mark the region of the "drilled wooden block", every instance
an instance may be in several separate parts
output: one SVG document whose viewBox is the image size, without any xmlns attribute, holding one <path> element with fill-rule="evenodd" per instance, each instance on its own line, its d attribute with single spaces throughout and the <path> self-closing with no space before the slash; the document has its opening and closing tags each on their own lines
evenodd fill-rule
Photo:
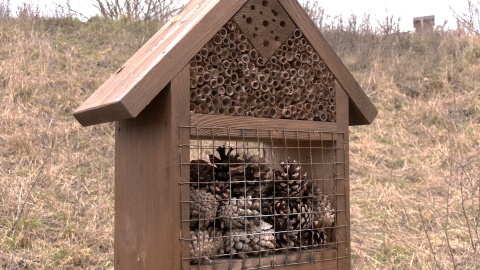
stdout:
<svg viewBox="0 0 480 270">
<path fill-rule="evenodd" d="M 291 34 L 295 30 L 296 26 L 287 13 L 277 0 L 250 0 L 240 9 L 234 17 L 234 20 L 259 52 L 264 58 L 269 59 Z"/>
</svg>

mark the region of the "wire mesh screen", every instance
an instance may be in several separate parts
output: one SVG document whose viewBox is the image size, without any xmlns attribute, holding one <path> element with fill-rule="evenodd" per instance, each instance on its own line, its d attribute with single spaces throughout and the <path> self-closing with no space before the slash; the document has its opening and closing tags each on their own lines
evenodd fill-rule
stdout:
<svg viewBox="0 0 480 270">
<path fill-rule="evenodd" d="M 340 195 L 338 188 L 338 183 L 345 183 L 345 146 L 343 133 L 301 131 L 218 128 L 180 127 L 181 133 L 190 133 L 190 144 L 181 146 L 183 155 L 180 162 L 181 166 L 188 167 L 189 175 L 182 175 L 181 209 L 189 213 L 182 213 L 182 224 L 184 229 L 181 236 L 183 261 L 190 263 L 192 269 L 260 269 L 325 261 L 334 261 L 338 259 L 336 234 L 339 227 L 336 223 L 337 205 L 345 205 L 346 196 L 344 187 Z"/>
</svg>

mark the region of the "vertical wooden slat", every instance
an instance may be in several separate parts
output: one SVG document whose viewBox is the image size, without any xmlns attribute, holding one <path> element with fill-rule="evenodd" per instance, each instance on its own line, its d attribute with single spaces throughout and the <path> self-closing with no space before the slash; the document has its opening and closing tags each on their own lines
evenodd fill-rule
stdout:
<svg viewBox="0 0 480 270">
<path fill-rule="evenodd" d="M 144 269 L 180 269 L 180 185 L 180 167 L 178 163 L 180 159 L 178 127 L 189 123 L 188 95 L 186 101 L 182 90 L 182 82 L 186 77 L 188 82 L 188 68 L 185 68 L 145 109 L 137 118 L 119 121 L 116 125 L 115 192 L 115 238 L 114 249 L 115 269 L 119 270 Z"/>
<path fill-rule="evenodd" d="M 336 167 L 337 181 L 337 208 L 338 212 L 336 217 L 337 235 L 337 244 L 338 255 L 340 258 L 338 262 L 338 269 L 351 269 L 350 227 L 350 208 L 349 185 L 349 98 L 346 92 L 340 84 L 336 81 L 336 89 L 337 123 L 339 132 L 343 132 L 344 136 L 339 136 L 336 152 L 337 163 Z"/>
</svg>

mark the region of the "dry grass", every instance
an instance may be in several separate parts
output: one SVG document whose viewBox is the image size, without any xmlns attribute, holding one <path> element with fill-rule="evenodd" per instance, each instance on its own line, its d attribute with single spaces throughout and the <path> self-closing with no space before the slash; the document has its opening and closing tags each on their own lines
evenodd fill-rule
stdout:
<svg viewBox="0 0 480 270">
<path fill-rule="evenodd" d="M 371 126 L 351 128 L 351 211 L 353 263 L 356 269 L 478 269 L 480 184 L 479 176 L 480 132 L 480 38 L 455 32 L 438 32 L 429 36 L 395 33 L 387 35 L 336 30 L 332 28 L 324 33 L 381 112 Z M 114 144 L 112 123 L 83 129 L 73 118 L 71 112 L 133 53 L 158 28 L 158 24 L 137 24 L 93 18 L 88 23 L 66 18 L 56 19 L 33 16 L 17 19 L 0 16 L 0 265 L 5 269 L 110 269 L 113 264 L 113 150 Z"/>
</svg>

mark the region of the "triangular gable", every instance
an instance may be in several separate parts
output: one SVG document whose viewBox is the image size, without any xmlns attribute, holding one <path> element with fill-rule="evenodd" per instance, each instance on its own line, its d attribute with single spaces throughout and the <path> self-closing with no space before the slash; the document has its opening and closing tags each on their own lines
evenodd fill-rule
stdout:
<svg viewBox="0 0 480 270">
<path fill-rule="evenodd" d="M 338 57 L 302 8 L 296 1 L 284 0 L 258 1 L 260 0 L 240 1 L 221 0 L 213 1 L 206 1 L 192 1 L 172 20 L 165 26 L 145 45 L 111 78 L 80 107 L 75 111 L 75 116 L 82 125 L 88 125 L 131 118 L 139 114 L 143 109 L 196 54 L 230 19 L 234 20 L 244 30 L 245 34 L 262 55 L 269 59 L 297 26 L 303 33 L 349 95 L 351 108 L 350 125 L 371 124 L 377 113 L 376 109 Z M 257 23 L 250 23 L 255 20 L 263 20 L 263 24 L 273 24 L 268 27 L 256 27 Z M 262 12 L 273 11 L 273 17 L 267 20 L 262 17 L 267 15 Z M 253 13 L 253 9 L 260 9 L 258 13 Z M 257 40 L 256 35 L 262 36 Z M 286 22 L 280 18 L 287 18 Z M 278 12 L 287 14 L 276 14 Z M 278 15 L 280 19 L 276 21 Z"/>
</svg>

